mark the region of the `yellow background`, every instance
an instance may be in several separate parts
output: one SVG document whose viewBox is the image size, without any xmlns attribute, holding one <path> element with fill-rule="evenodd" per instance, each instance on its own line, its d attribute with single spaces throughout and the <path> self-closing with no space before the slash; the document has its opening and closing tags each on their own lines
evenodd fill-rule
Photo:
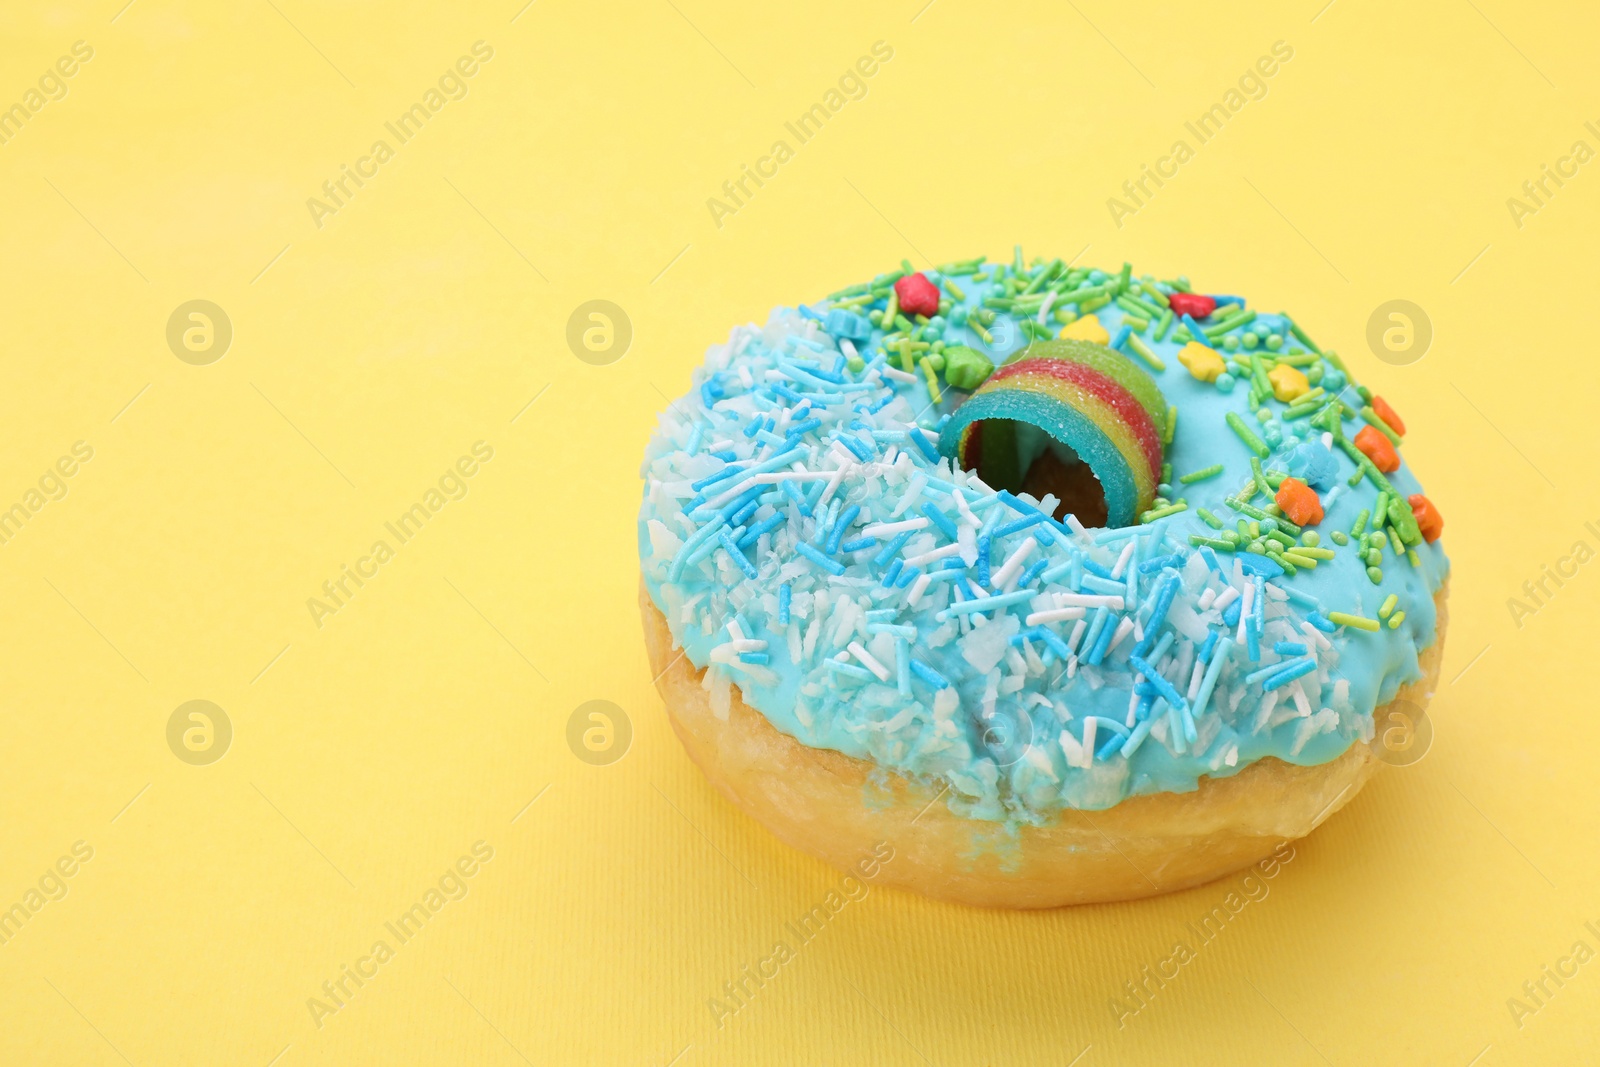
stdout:
<svg viewBox="0 0 1600 1067">
<path fill-rule="evenodd" d="M 1516 227 L 1505 202 L 1600 120 L 1593 12 L 1491 1 L 1190 4 L 1169 12 L 1096 0 L 990 9 L 966 0 L 773 6 L 689 0 L 453 4 L 100 0 L 6 5 L 0 17 L 0 104 L 15 101 L 78 39 L 96 54 L 0 152 L 0 507 L 16 502 L 79 439 L 95 454 L 1 551 L 0 907 L 11 905 L 79 839 L 95 854 L 0 952 L 0 1062 L 22 1064 L 626 1063 L 653 1064 L 1584 1063 L 1599 1058 L 1600 962 L 1591 962 L 1519 1029 L 1505 1003 L 1600 920 L 1593 641 L 1600 568 L 1587 566 L 1519 628 L 1505 603 L 1600 520 L 1594 481 L 1596 162 Z M 880 889 L 849 907 L 739 1014 L 718 1029 L 705 1003 L 839 880 L 732 810 L 685 759 L 650 684 L 635 607 L 637 463 L 656 413 L 730 326 L 893 267 L 1010 250 L 1150 271 L 1291 313 L 1405 415 L 1408 455 L 1446 518 L 1453 616 L 1432 750 L 1416 766 L 1387 772 L 1307 842 L 1270 889 L 1120 1030 L 1107 1002 L 1237 884 L 1236 879 L 1142 903 L 1035 914 L 983 914 Z M 344 1009 L 315 1026 L 306 1004 L 479 839 L 495 857 Z M 737 214 L 716 227 L 704 203 L 881 39 L 895 57 Z M 1136 215 L 1114 225 L 1105 203 L 1281 39 L 1295 58 Z M 480 439 L 495 458 L 339 612 L 316 627 L 305 604 Z M 495 50 L 468 86 L 319 229 L 305 205 L 479 39 Z M 1411 366 L 1381 365 L 1364 345 L 1368 314 L 1393 297 L 1416 301 L 1435 325 L 1432 351 Z M 565 741 L 568 715 L 591 699 L 615 701 L 632 721 L 632 749 L 609 767 L 580 763 Z M 635 331 L 625 359 L 592 367 L 566 347 L 568 314 L 597 297 L 623 306 Z M 180 363 L 164 340 L 172 309 L 199 297 L 225 308 L 235 339 L 218 363 Z M 192 698 L 221 705 L 235 734 L 219 763 L 190 767 L 166 746 L 168 716 Z"/>
</svg>

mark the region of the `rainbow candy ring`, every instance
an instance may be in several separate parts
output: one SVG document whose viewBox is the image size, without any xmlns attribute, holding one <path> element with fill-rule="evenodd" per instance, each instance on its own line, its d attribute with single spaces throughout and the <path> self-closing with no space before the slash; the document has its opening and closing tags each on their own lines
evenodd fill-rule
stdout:
<svg viewBox="0 0 1600 1067">
<path fill-rule="evenodd" d="M 1035 427 L 1074 452 L 1093 471 L 1105 494 L 1110 528 L 1131 526 L 1156 499 L 1171 423 L 1167 403 L 1152 377 L 1119 351 L 1084 340 L 1037 341 L 993 373 L 955 412 L 940 434 L 939 450 L 966 470 L 1026 470 L 1026 457 L 1012 457 L 1019 446 L 1015 422 Z"/>
</svg>

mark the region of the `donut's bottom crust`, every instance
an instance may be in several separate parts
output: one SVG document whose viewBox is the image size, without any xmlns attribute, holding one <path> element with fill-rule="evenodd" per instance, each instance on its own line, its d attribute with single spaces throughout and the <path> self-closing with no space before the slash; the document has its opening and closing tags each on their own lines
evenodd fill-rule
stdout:
<svg viewBox="0 0 1600 1067">
<path fill-rule="evenodd" d="M 1135 899 L 1203 884 L 1261 860 L 1282 842 L 1303 837 L 1351 799 L 1381 763 L 1366 743 L 1359 742 L 1325 765 L 1299 766 L 1268 757 L 1224 778 L 1202 778 L 1197 791 L 1133 796 L 1103 811 L 1063 810 L 1051 824 L 1010 832 L 997 825 L 951 813 L 936 789 L 835 751 L 811 748 L 781 732 L 744 701 L 734 685 L 728 719 L 716 718 L 700 672 L 675 647 L 666 622 L 641 583 L 640 602 L 649 660 L 674 729 L 690 755 L 721 793 L 787 843 L 845 871 L 882 841 L 894 847 L 893 861 L 882 865 L 877 880 L 940 899 L 978 906 L 1032 908 Z M 1446 627 L 1447 584 L 1436 593 L 1437 640 L 1419 656 L 1423 676 L 1374 713 L 1380 725 L 1396 702 L 1426 708 L 1438 678 Z"/>
</svg>

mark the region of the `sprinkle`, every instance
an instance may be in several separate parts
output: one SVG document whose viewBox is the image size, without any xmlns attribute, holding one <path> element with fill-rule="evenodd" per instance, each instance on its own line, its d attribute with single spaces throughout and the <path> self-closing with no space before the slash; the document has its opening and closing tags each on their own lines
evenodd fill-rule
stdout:
<svg viewBox="0 0 1600 1067">
<path fill-rule="evenodd" d="M 794 546 L 796 552 L 823 569 L 836 576 L 842 576 L 845 572 L 846 568 L 835 560 L 830 559 L 811 546 L 802 542 L 796 542 Z"/>
<path fill-rule="evenodd" d="M 1394 610 L 1398 602 L 1398 597 L 1394 594 L 1390 594 L 1379 608 L 1377 613 L 1380 620 L 1387 619 Z"/>
<path fill-rule="evenodd" d="M 1178 480 L 1182 484 L 1188 485 L 1203 481 L 1222 473 L 1225 469 L 1223 464 L 1218 463 L 1200 470 L 1181 475 Z"/>
<path fill-rule="evenodd" d="M 861 663 L 882 681 L 887 682 L 890 678 L 890 673 L 887 667 L 874 657 L 857 641 L 852 641 L 847 646 L 847 650 Z"/>
<path fill-rule="evenodd" d="M 942 622 L 954 615 L 965 614 L 969 615 L 982 613 L 1028 601 L 1038 594 L 1027 589 L 1013 592 L 987 596 L 980 596 L 952 606 L 938 613 L 936 619 Z"/>
<path fill-rule="evenodd" d="M 1286 684 L 1315 670 L 1318 665 L 1315 659 L 1308 658 L 1294 661 L 1266 679 L 1262 684 L 1263 691 L 1271 691 L 1279 688 Z"/>
<path fill-rule="evenodd" d="M 937 690 L 947 689 L 950 685 L 949 681 L 939 672 L 916 659 L 910 658 L 910 671 L 928 685 Z"/>
<path fill-rule="evenodd" d="M 863 681 L 870 681 L 873 675 L 867 670 L 852 664 L 836 659 L 831 658 L 825 661 L 826 668 L 832 672 Z"/>
<path fill-rule="evenodd" d="M 1396 629 L 1405 620 L 1406 614 L 1403 610 L 1395 612 L 1388 620 L 1388 627 L 1392 630 Z"/>
<path fill-rule="evenodd" d="M 1243 421 L 1236 412 L 1228 411 L 1225 416 L 1226 423 L 1247 447 L 1260 458 L 1266 458 L 1271 452 L 1266 445 Z"/>
<path fill-rule="evenodd" d="M 1343 612 L 1329 611 L 1326 618 L 1335 625 L 1352 627 L 1371 632 L 1377 632 L 1380 628 L 1379 623 L 1375 620 L 1363 617 L 1351 615 Z"/>
<path fill-rule="evenodd" d="M 783 582 L 779 587 L 778 600 L 779 604 L 778 613 L 778 621 L 780 625 L 787 625 L 790 620 L 790 611 L 792 591 L 790 582 Z"/>
<path fill-rule="evenodd" d="M 876 523 L 863 527 L 862 532 L 864 536 L 881 537 L 891 534 L 898 534 L 905 531 L 914 531 L 922 529 L 929 525 L 929 518 L 914 518 L 893 522 Z M 950 536 L 954 537 L 954 529 L 952 525 Z"/>
<path fill-rule="evenodd" d="M 956 555 L 961 551 L 961 546 L 957 544 L 950 544 L 906 559 L 907 564 L 914 566 L 926 566 L 931 563 Z M 902 537 L 910 537 L 903 534 Z"/>
</svg>

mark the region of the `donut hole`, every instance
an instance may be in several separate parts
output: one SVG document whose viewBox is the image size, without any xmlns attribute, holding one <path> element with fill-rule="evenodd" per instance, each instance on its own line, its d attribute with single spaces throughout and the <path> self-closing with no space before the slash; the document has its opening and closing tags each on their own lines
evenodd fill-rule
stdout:
<svg viewBox="0 0 1600 1067">
<path fill-rule="evenodd" d="M 1052 512 L 1055 519 L 1062 520 L 1072 513 L 1085 528 L 1100 528 L 1107 524 L 1108 507 L 1103 487 L 1091 468 L 1072 448 L 1030 423 L 1005 419 L 987 419 L 973 424 L 977 458 L 976 473 L 988 486 L 1016 493 L 1025 493 L 1041 501 L 1052 496 L 1056 502 Z"/>
</svg>

